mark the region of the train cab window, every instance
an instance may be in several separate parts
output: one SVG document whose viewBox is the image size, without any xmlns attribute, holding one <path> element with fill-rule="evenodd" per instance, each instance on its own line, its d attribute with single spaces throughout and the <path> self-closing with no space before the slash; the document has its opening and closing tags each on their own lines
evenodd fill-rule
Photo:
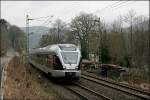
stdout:
<svg viewBox="0 0 150 100">
<path fill-rule="evenodd" d="M 65 64 L 70 64 L 68 63 L 75 64 L 76 64 L 78 59 L 78 52 L 61 52 L 62 57 Z"/>
<path fill-rule="evenodd" d="M 66 51 L 76 51 L 76 47 L 73 46 L 69 47 L 63 46 L 59 46 L 60 49 Z"/>
</svg>

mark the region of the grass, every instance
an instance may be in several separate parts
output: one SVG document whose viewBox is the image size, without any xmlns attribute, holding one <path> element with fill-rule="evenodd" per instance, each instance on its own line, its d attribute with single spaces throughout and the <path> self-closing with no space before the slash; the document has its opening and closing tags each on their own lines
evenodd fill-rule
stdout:
<svg viewBox="0 0 150 100">
<path fill-rule="evenodd" d="M 42 80 L 38 78 L 39 75 L 40 74 L 33 70 L 32 73 L 29 73 L 26 69 L 24 59 L 23 57 L 14 57 L 14 59 L 12 59 L 8 65 L 7 73 L 7 77 L 6 81 L 4 97 L 6 99 L 37 99 L 35 100 L 43 99 L 41 100 L 45 99 L 54 100 L 58 99 L 58 94 L 51 88 L 52 89 L 47 88 L 46 83 L 42 82 Z"/>
</svg>

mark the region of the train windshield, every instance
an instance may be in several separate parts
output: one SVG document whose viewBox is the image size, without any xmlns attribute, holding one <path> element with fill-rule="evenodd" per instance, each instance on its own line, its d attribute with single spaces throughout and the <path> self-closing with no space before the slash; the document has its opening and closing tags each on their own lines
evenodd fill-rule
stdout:
<svg viewBox="0 0 150 100">
<path fill-rule="evenodd" d="M 76 47 L 71 46 L 73 47 L 71 47 L 59 46 L 61 50 L 68 51 L 76 51 Z"/>
<path fill-rule="evenodd" d="M 78 52 L 61 52 L 62 57 L 65 64 L 77 64 L 78 56 Z"/>
</svg>

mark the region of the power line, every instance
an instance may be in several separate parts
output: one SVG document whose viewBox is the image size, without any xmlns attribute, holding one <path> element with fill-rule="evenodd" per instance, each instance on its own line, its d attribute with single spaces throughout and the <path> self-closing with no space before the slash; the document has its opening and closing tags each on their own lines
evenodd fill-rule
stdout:
<svg viewBox="0 0 150 100">
<path fill-rule="evenodd" d="M 123 4 L 120 6 L 115 8 L 114 6 L 114 9 L 116 9 L 124 6 L 128 6 L 124 4 L 131 3 L 131 1 L 129 3 L 129 0 L 127 1 Z M 132 3 L 135 2 L 137 1 L 133 1 Z"/>
<path fill-rule="evenodd" d="M 106 9 L 107 8 L 108 9 L 112 8 L 113 10 L 116 9 L 117 9 L 123 6 L 128 6 L 125 4 L 130 3 L 132 2 L 128 2 L 131 0 L 126 0 L 128 1 L 120 2 L 119 1 L 114 3 L 111 5 L 104 7 Z M 103 10 L 104 11 L 103 9 L 102 11 L 103 7 L 101 10 L 101 12 L 99 10 L 100 14 Z M 134 1 L 131 3 L 135 2 L 137 1 Z M 103 14 L 106 13 L 105 11 Z M 108 7 L 111 6 L 110 8 Z M 97 10 L 96 12 L 98 12 Z"/>
<path fill-rule="evenodd" d="M 33 20 L 36 21 L 47 21 L 45 20 L 40 20 L 36 19 L 38 20 Z"/>
<path fill-rule="evenodd" d="M 34 20 L 45 18 L 52 17 L 50 16 L 43 16 L 45 17 L 41 17 L 31 18 Z"/>
<path fill-rule="evenodd" d="M 54 16 L 47 16 L 43 17 L 39 17 L 33 18 L 28 18 L 28 20 L 37 21 L 41 21 L 44 22 L 40 25 L 38 26 L 45 26 L 46 24 L 46 26 L 51 22 L 50 19 Z M 45 19 L 46 18 L 48 19 Z"/>
<path fill-rule="evenodd" d="M 117 5 L 112 6 L 111 8 L 114 8 L 120 5 L 127 3 L 129 0 L 127 1 L 121 2 Z"/>
<path fill-rule="evenodd" d="M 51 24 L 51 18 L 54 16 L 51 16 L 45 21 L 44 22 L 42 25 L 43 27 L 45 23 L 46 25 L 47 26 L 50 22 Z"/>
<path fill-rule="evenodd" d="M 114 3 L 103 8 L 99 10 L 98 10 L 95 12 L 94 13 L 100 12 L 104 11 L 104 10 L 109 8 L 110 7 L 119 3 L 121 1 L 118 1 Z"/>
<path fill-rule="evenodd" d="M 99 12 L 97 13 L 101 13 L 106 10 L 111 9 L 112 9 L 118 6 L 121 7 L 121 5 L 126 3 L 130 0 L 126 1 L 121 1 L 123 2 L 119 1 L 114 3 L 101 9 L 101 10 L 95 12 L 95 13 Z"/>
</svg>

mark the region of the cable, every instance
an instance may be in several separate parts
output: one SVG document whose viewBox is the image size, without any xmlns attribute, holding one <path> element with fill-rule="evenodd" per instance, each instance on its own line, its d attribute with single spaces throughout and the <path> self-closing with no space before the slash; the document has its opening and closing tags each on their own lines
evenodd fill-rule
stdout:
<svg viewBox="0 0 150 100">
<path fill-rule="evenodd" d="M 50 21 L 53 16 L 51 16 L 41 25 L 44 26 L 44 24 L 48 25 L 51 21 Z M 46 24 L 46 23 L 47 23 L 48 24 Z"/>
<path fill-rule="evenodd" d="M 117 2 L 112 4 L 110 8 L 107 7 L 110 7 L 108 6 L 103 8 L 107 8 L 110 9 L 111 8 L 114 9 L 112 10 L 117 9 L 123 6 L 128 6 L 124 4 L 130 3 L 129 1 L 131 0 L 128 0 L 124 2 L 119 2 L 121 3 Z M 137 1 L 133 1 L 132 3 L 135 2 Z M 107 12 L 102 13 L 105 14 Z M 101 11 L 102 11 L 102 10 L 101 9 Z M 101 13 L 101 12 L 100 11 L 100 13 Z"/>
<path fill-rule="evenodd" d="M 120 1 L 116 2 L 110 5 L 105 7 L 100 10 L 95 12 L 95 13 L 98 12 L 100 13 L 105 10 L 109 9 L 113 8 L 112 9 L 118 6 L 121 7 L 121 5 L 126 3 L 130 0 L 122 2 Z"/>
<path fill-rule="evenodd" d="M 95 13 L 103 11 L 111 6 L 115 5 L 121 1 L 118 1 L 114 3 L 105 7 L 101 9 L 96 11 L 97 12 L 93 12 Z"/>
<path fill-rule="evenodd" d="M 30 18 L 30 20 L 35 21 L 41 21 L 44 22 L 40 25 L 38 26 L 46 26 L 51 22 L 50 19 L 54 16 L 48 16 L 44 17 L 40 17 L 34 18 Z M 45 20 L 43 18 L 44 18 L 48 18 Z M 41 20 L 42 18 L 43 20 Z"/>
<path fill-rule="evenodd" d="M 131 3 L 130 1 L 129 3 L 129 0 L 126 2 L 120 6 L 116 8 L 114 6 L 114 9 L 120 8 L 121 7 L 126 6 L 128 5 L 124 5 L 124 4 Z M 133 1 L 132 3 L 135 2 L 137 1 Z"/>
<path fill-rule="evenodd" d="M 32 20 L 35 21 L 47 21 L 45 20 L 40 20 L 36 19 L 38 20 Z"/>
<path fill-rule="evenodd" d="M 128 1 L 120 2 L 121 3 L 110 8 L 114 8 L 120 5 L 127 3 L 129 0 Z"/>
<path fill-rule="evenodd" d="M 46 17 L 41 17 L 31 18 L 34 20 L 43 18 L 52 17 L 50 16 L 44 16 Z"/>
</svg>

